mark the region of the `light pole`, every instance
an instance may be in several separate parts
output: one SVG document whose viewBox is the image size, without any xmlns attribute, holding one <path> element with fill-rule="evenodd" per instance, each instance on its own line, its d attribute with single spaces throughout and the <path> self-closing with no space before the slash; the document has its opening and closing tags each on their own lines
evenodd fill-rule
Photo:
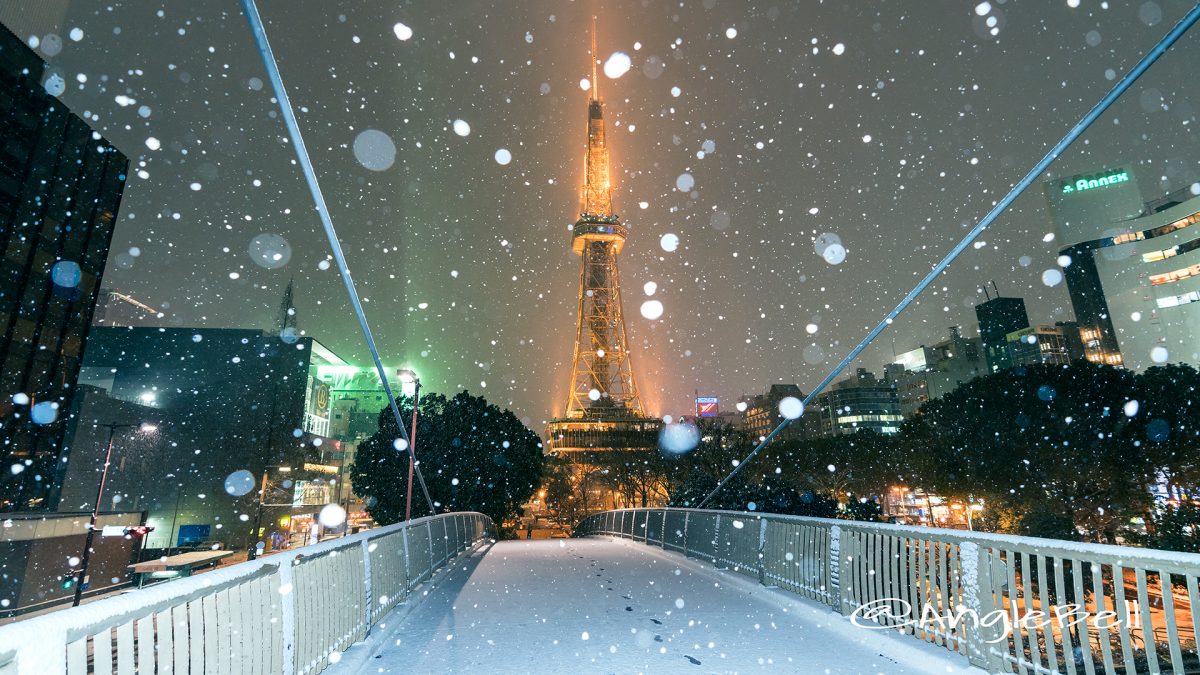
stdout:
<svg viewBox="0 0 1200 675">
<path fill-rule="evenodd" d="M 268 486 L 268 476 L 270 468 L 277 468 L 282 473 L 287 473 L 291 471 L 291 467 L 280 465 L 266 465 L 263 470 L 260 489 L 258 493 L 258 500 L 254 525 L 247 560 L 255 560 L 257 556 L 257 545 L 261 522 L 265 504 L 264 503 L 265 496 Z"/>
<path fill-rule="evenodd" d="M 417 430 L 417 421 L 419 398 L 420 380 L 416 373 L 410 369 L 406 369 L 398 371 L 398 377 L 403 385 L 414 384 L 412 422 L 409 437 L 409 459 L 406 501 L 405 521 L 411 521 L 412 484 L 414 476 L 415 445 Z"/>
<path fill-rule="evenodd" d="M 112 423 L 95 425 L 109 429 L 106 453 L 96 498 L 94 503 L 82 554 L 80 568 L 76 576 L 73 600 L 72 606 L 78 606 L 81 600 L 84 581 L 86 579 L 94 540 L 96 527 L 114 444 L 115 430 L 129 428 L 137 428 L 147 433 L 157 430 L 157 425 L 142 422 L 134 424 L 124 424 Z"/>
</svg>

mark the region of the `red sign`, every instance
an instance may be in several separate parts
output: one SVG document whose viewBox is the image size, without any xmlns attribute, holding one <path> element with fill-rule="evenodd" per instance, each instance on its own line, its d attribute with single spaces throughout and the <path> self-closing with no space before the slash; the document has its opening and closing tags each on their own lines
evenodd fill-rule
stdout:
<svg viewBox="0 0 1200 675">
<path fill-rule="evenodd" d="M 696 397 L 696 408 L 698 417 L 714 417 L 718 415 L 719 407 L 719 397 Z"/>
</svg>

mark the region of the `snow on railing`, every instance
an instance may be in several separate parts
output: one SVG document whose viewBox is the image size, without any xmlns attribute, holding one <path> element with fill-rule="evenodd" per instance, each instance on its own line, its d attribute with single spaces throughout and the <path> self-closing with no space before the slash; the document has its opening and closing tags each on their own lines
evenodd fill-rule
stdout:
<svg viewBox="0 0 1200 675">
<path fill-rule="evenodd" d="M 70 675 L 123 673 L 270 673 L 306 675 L 320 672 L 349 645 L 364 638 L 377 621 L 456 555 L 495 535 L 494 522 L 480 513 L 453 513 L 418 519 L 287 551 L 199 575 L 152 586 L 0 627 L 0 675 Z"/>
<path fill-rule="evenodd" d="M 667 508 L 607 511 L 587 517 L 575 528 L 575 536 L 609 535 L 627 538 L 703 560 L 826 605 L 866 630 L 894 630 L 966 655 L 972 664 L 993 672 L 1085 674 L 1200 672 L 1195 629 L 1200 623 L 1200 555 L 1135 548 L 911 526 L 754 513 Z"/>
</svg>

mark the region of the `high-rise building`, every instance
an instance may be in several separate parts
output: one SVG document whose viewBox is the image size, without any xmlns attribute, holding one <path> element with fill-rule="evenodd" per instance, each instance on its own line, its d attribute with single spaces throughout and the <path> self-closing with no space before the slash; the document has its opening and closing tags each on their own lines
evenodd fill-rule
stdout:
<svg viewBox="0 0 1200 675">
<path fill-rule="evenodd" d="M 1200 332 L 1200 233 L 1192 228 L 1200 222 L 1200 199 L 1189 186 L 1145 203 L 1133 173 L 1127 166 L 1112 170 L 1046 182 L 1044 187 L 1058 239 L 1066 245 L 1061 254 L 1071 258 L 1065 274 L 1088 359 L 1139 370 L 1164 362 L 1182 362 L 1200 366 L 1200 348 L 1196 339 Z"/>
<path fill-rule="evenodd" d="M 331 387 L 318 376 L 322 368 L 347 367 L 344 361 L 311 337 L 294 338 L 252 329 L 93 327 L 79 385 L 89 385 L 64 454 L 62 486 L 56 509 L 63 511 L 91 510 L 103 464 L 107 423 L 148 421 L 157 427 L 153 434 L 122 433 L 116 440 L 102 509 L 111 509 L 115 503 L 147 510 L 154 530 L 147 546 L 164 548 L 197 539 L 221 541 L 232 547 L 248 544 L 256 511 L 257 482 L 269 467 L 273 483 L 279 466 L 290 469 L 289 484 L 266 496 L 275 518 L 315 512 L 322 506 L 308 497 L 320 491 L 304 489 L 306 485 L 327 485 L 332 456 L 341 453 L 331 429 Z M 247 476 L 254 476 L 255 487 L 227 492 L 230 476 Z M 268 513 L 262 527 L 275 521 Z M 308 464 L 315 475 L 303 475 Z"/>
<path fill-rule="evenodd" d="M 802 400 L 806 397 L 797 384 L 772 384 L 765 393 L 741 400 L 745 408 L 742 413 L 741 428 L 755 440 L 761 440 L 785 420 L 779 410 L 780 403 L 784 398 L 791 397 Z M 794 420 L 779 436 L 779 440 L 796 439 L 818 434 L 820 427 L 816 409 L 810 406 L 799 419 Z"/>
<path fill-rule="evenodd" d="M 46 90 L 45 64 L 18 38 L 0 27 L 0 223 L 0 457 L 5 468 L 0 479 L 0 510 L 48 509 L 53 474 L 57 471 L 69 411 L 129 164 L 126 157 Z"/>
<path fill-rule="evenodd" d="M 816 398 L 821 415 L 822 433 L 829 436 L 846 434 L 868 429 L 881 434 L 897 434 L 903 419 L 895 384 L 876 378 L 874 374 L 863 368 L 858 368 L 854 375 L 831 386 Z"/>
<path fill-rule="evenodd" d="M 906 419 L 917 413 L 922 405 L 953 391 L 966 382 L 989 372 L 983 353 L 982 341 L 978 338 L 963 337 L 958 326 L 953 326 L 947 339 L 900 354 L 895 359 L 886 369 L 886 379 L 895 384 L 902 414 Z"/>
<path fill-rule="evenodd" d="M 1020 330 L 1029 326 L 1029 320 L 1023 298 L 997 297 L 975 306 L 981 340 L 989 370 L 994 373 L 1011 367 L 1012 363 L 1008 347 L 1007 334 Z"/>
<path fill-rule="evenodd" d="M 547 451 L 565 453 L 644 449 L 654 447 L 659 421 L 646 416 L 635 378 L 624 319 L 617 259 L 624 246 L 629 230 L 613 209 L 609 157 L 605 131 L 604 108 L 596 75 L 597 56 L 593 24 L 591 59 L 593 75 L 589 92 L 586 153 L 580 218 L 573 227 L 572 250 L 582 261 L 572 369 L 564 414 L 547 425 Z"/>
<path fill-rule="evenodd" d="M 1012 366 L 1045 364 L 1050 365 L 1065 365 L 1085 357 L 1078 335 L 1077 324 L 1070 322 L 1053 326 L 1041 325 L 1028 327 L 1009 333 L 1007 338 Z M 1072 333 L 1076 336 L 1073 340 Z"/>
</svg>

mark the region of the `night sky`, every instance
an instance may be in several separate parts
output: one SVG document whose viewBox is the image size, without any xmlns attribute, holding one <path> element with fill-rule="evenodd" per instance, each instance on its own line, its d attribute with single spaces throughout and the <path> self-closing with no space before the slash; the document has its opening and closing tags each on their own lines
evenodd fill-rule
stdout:
<svg viewBox="0 0 1200 675">
<path fill-rule="evenodd" d="M 386 364 L 413 366 L 435 392 L 467 388 L 513 410 L 535 429 L 565 404 L 580 270 L 566 229 L 578 216 L 586 117 L 589 17 L 598 15 L 600 59 L 620 50 L 632 58 L 632 70 L 615 80 L 601 75 L 616 186 L 615 205 L 632 231 L 621 260 L 624 302 L 643 397 L 653 413 L 688 413 L 693 393 L 720 395 L 728 408 L 737 396 L 794 379 L 806 392 L 1186 10 L 1190 3 L 1041 0 L 974 2 L 739 2 L 734 0 L 335 2 L 265 0 L 261 11 Z M 300 328 L 354 363 L 368 356 L 334 266 L 321 267 L 329 252 L 239 5 L 229 0 L 163 4 L 75 2 L 60 27 L 62 52 L 47 59 L 68 83 L 62 98 L 130 156 L 134 163 L 103 284 L 164 309 L 160 325 L 267 328 L 275 323 L 284 286 L 295 278 Z M 1057 253 L 1039 184 L 1020 200 L 859 363 L 877 372 L 893 353 L 940 340 L 954 323 L 973 336 L 981 284 L 994 279 L 1004 294 L 1025 296 L 1033 323 L 1072 319 L 1065 288 L 1041 282 Z M 1194 93 L 1200 34 L 1190 34 L 1054 167 L 1059 176 L 1130 162 L 1148 199 L 1200 180 Z M 396 145 L 394 165 L 373 171 L 356 158 L 354 142 L 366 130 L 380 131 Z M 286 240 L 291 256 L 273 270 L 256 264 L 247 251 L 262 233 Z M 813 247 L 822 233 L 835 233 L 847 249 L 844 262 L 830 265 Z M 656 322 L 640 316 L 646 282 L 655 282 L 666 313 Z M 388 150 L 368 133 L 358 154 L 375 167 Z M 676 189 L 684 172 L 695 179 L 690 193 Z M 659 245 L 666 233 L 681 240 L 673 252 Z M 411 39 L 397 38 L 396 23 L 412 28 Z M 461 118 L 471 130 L 461 137 L 451 123 Z M 494 159 L 499 148 L 512 154 L 507 166 Z"/>
</svg>

